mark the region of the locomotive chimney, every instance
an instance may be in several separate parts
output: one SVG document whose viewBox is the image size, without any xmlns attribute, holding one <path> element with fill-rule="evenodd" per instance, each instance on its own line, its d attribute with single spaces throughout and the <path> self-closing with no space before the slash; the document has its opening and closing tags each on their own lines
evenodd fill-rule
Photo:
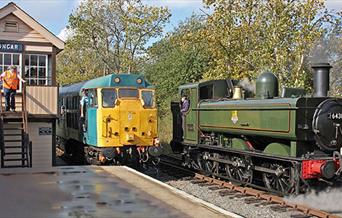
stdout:
<svg viewBox="0 0 342 218">
<path fill-rule="evenodd" d="M 316 97 L 326 97 L 329 90 L 329 78 L 330 68 L 332 68 L 332 66 L 328 63 L 317 63 L 312 65 L 313 73 L 313 81 L 314 91 L 313 96 Z"/>
</svg>

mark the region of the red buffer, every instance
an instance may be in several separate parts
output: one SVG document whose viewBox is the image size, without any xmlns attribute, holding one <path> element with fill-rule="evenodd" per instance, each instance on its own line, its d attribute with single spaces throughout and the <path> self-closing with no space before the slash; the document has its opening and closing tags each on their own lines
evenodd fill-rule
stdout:
<svg viewBox="0 0 342 218">
<path fill-rule="evenodd" d="M 333 178 L 335 174 L 335 173 L 340 166 L 339 160 L 304 160 L 302 163 L 302 178 L 305 179 L 321 178 L 322 177 L 329 179 Z"/>
</svg>

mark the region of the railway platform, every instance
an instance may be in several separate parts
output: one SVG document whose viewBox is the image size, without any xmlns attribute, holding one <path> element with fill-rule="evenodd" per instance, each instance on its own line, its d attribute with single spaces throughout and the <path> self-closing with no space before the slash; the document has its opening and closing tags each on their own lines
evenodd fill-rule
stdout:
<svg viewBox="0 0 342 218">
<path fill-rule="evenodd" d="M 138 172 L 127 167 L 112 166 L 108 167 L 90 166 L 64 166 L 46 169 L 29 168 L 31 169 L 0 169 L 0 191 L 1 195 L 0 202 L 0 217 L 239 217 L 235 215 L 183 193 L 156 181 Z"/>
</svg>

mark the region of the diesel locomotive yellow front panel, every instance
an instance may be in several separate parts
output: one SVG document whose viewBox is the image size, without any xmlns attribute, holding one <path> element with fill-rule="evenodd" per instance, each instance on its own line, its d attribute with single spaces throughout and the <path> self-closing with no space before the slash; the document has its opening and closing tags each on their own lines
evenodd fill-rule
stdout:
<svg viewBox="0 0 342 218">
<path fill-rule="evenodd" d="M 154 140 L 157 136 L 157 110 L 154 108 L 144 108 L 142 99 L 140 98 L 116 98 L 114 107 L 104 107 L 100 103 L 97 114 L 97 122 L 103 124 L 98 126 L 98 147 L 121 147 L 126 145 L 145 146 L 152 146 Z M 98 94 L 99 98 L 99 102 L 102 102 L 102 95 Z"/>
</svg>

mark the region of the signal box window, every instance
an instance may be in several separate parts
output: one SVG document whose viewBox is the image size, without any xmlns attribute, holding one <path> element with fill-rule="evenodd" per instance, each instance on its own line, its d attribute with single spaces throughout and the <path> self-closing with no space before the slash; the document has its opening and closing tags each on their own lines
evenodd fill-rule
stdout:
<svg viewBox="0 0 342 218">
<path fill-rule="evenodd" d="M 0 70 L 1 74 L 2 72 L 7 70 L 9 66 L 14 65 L 17 67 L 17 72 L 22 76 L 21 72 L 20 59 L 20 54 L 12 53 L 0 53 Z M 2 79 L 0 82 L 0 88 L 2 88 Z M 20 85 L 20 91 L 21 89 L 21 83 Z"/>
<path fill-rule="evenodd" d="M 122 98 L 138 98 L 138 90 L 136 89 L 126 89 L 123 88 L 119 89 L 119 97 Z"/>
<path fill-rule="evenodd" d="M 29 85 L 51 85 L 52 83 L 50 70 L 48 66 L 48 57 L 47 55 L 43 55 L 29 54 L 30 55 L 25 55 L 25 78 L 28 82 Z"/>
<path fill-rule="evenodd" d="M 154 107 L 154 99 L 153 92 L 151 91 L 143 91 L 141 92 L 142 96 L 142 99 L 144 103 L 144 107 L 146 107 L 150 108 Z"/>
<path fill-rule="evenodd" d="M 102 95 L 102 106 L 106 108 L 110 107 L 114 107 L 115 106 L 115 102 L 117 98 L 117 95 L 116 90 L 112 89 L 104 89 L 101 91 Z"/>
</svg>

